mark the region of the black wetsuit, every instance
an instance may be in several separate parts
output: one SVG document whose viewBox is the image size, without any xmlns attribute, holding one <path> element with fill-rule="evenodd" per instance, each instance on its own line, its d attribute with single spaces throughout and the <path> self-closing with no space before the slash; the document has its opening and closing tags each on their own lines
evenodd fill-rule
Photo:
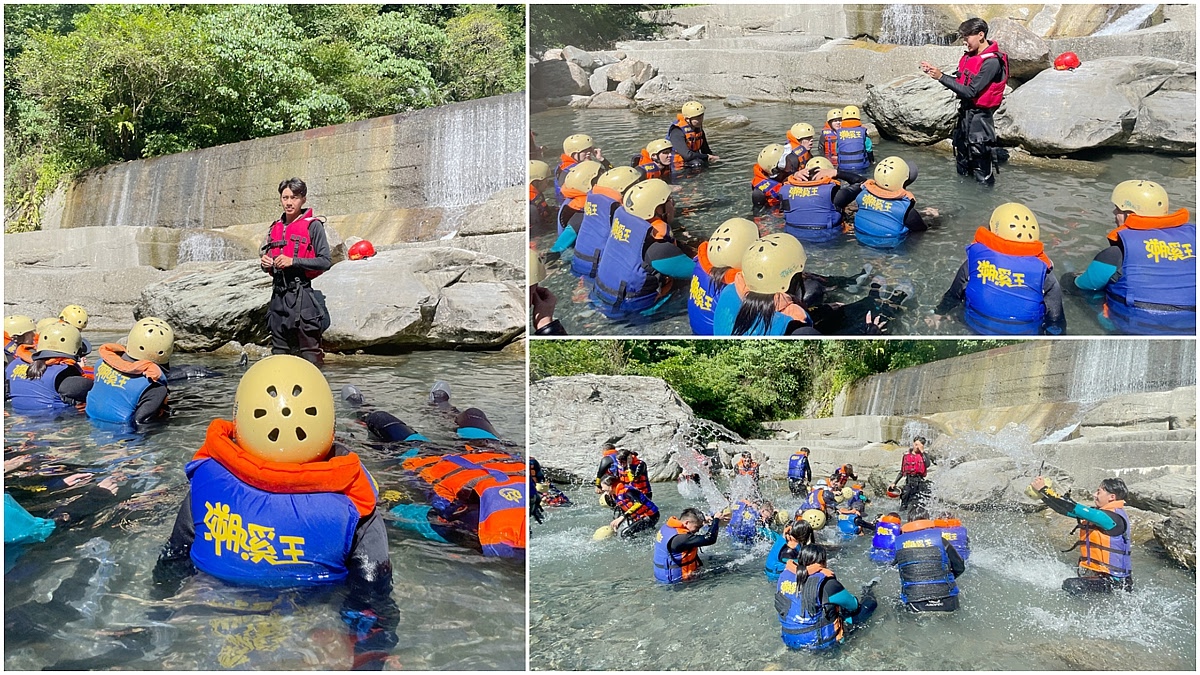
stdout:
<svg viewBox="0 0 1200 675">
<path fill-rule="evenodd" d="M 901 471 L 893 482 L 893 485 L 899 485 L 900 480 L 904 477 L 905 483 L 901 490 L 901 509 L 911 512 L 912 510 L 924 508 L 925 502 L 931 495 L 931 487 L 929 482 L 924 476 L 914 475 L 905 476 Z M 922 459 L 927 472 L 932 463 L 928 454 L 922 452 Z"/>
<path fill-rule="evenodd" d="M 327 271 L 332 265 L 330 249 L 322 222 L 315 219 L 309 222 L 309 239 L 315 258 L 294 257 L 292 266 L 282 270 L 267 270 L 273 277 L 273 289 L 267 317 L 273 354 L 290 354 L 297 355 L 320 367 L 323 360 L 320 344 L 321 335 L 329 323 L 328 312 L 311 287 L 311 280 L 305 275 L 306 271 Z M 263 250 L 270 244 L 268 235 Z"/>
<path fill-rule="evenodd" d="M 959 84 L 954 76 L 944 73 L 938 81 L 953 92 L 961 100 L 956 125 L 952 137 L 955 154 L 958 175 L 973 175 L 977 181 L 989 185 L 994 184 L 994 151 L 996 140 L 993 116 L 995 109 L 974 107 L 971 102 L 992 83 L 1004 76 L 1002 58 L 985 58 L 977 75 L 967 84 Z"/>
<path fill-rule="evenodd" d="M 709 146 L 706 134 L 701 130 L 702 139 L 699 152 L 694 152 L 687 146 L 686 135 L 682 128 L 672 125 L 668 133 L 668 139 L 671 143 L 675 155 L 681 159 L 684 166 L 693 168 L 707 166 L 713 154 Z"/>
<path fill-rule="evenodd" d="M 681 533 L 674 536 L 668 541 L 667 548 L 671 554 L 681 554 L 689 550 L 701 547 L 714 545 L 717 540 L 720 529 L 720 521 L 714 520 L 698 533 Z"/>
<path fill-rule="evenodd" d="M 1062 287 L 1051 268 L 1047 268 L 1043 282 L 1043 299 L 1045 310 L 1040 335 L 1062 335 L 1065 331 L 1065 316 L 1062 297 Z M 936 314 L 943 315 L 949 312 L 965 299 L 965 294 L 970 275 L 967 262 L 964 261 L 957 272 L 951 286 L 945 293 L 935 310 Z"/>
</svg>

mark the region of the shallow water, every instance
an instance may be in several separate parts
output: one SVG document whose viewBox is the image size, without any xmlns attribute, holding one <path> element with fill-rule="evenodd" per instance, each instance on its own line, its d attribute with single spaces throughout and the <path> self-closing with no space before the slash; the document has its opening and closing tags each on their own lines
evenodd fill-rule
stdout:
<svg viewBox="0 0 1200 675">
<path fill-rule="evenodd" d="M 5 411 L 5 459 L 24 453 L 36 454 L 39 466 L 56 462 L 84 465 L 103 477 L 117 471 L 137 487 L 136 497 L 101 512 L 94 526 L 56 530 L 47 541 L 26 549 L 5 577 L 5 612 L 29 602 L 46 602 L 60 582 L 73 576 L 82 559 L 90 554 L 101 560 L 82 602 L 83 619 L 60 625 L 35 606 L 31 614 L 50 636 L 5 643 L 5 669 L 36 670 L 65 658 L 85 658 L 108 652 L 122 640 L 148 652 L 84 666 L 129 669 L 350 669 L 352 655 L 339 614 L 343 590 L 266 592 L 232 588 L 201 573 L 187 581 L 180 593 L 167 601 L 150 600 L 151 572 L 160 549 L 167 540 L 187 484 L 183 468 L 202 441 L 205 430 L 213 417 L 229 418 L 239 373 L 234 359 L 180 353 L 175 362 L 203 365 L 227 372 L 227 376 L 172 385 L 173 418 L 166 427 L 123 439 L 92 428 L 84 415 L 71 415 L 55 426 Z M 400 618 L 394 664 L 408 669 L 515 670 L 524 668 L 524 565 L 490 558 L 464 547 L 429 542 L 389 526 L 388 535 Z M 391 412 L 435 442 L 453 443 L 453 424 L 425 403 L 434 380 L 449 382 L 456 406 L 483 408 L 502 437 L 516 441 L 515 452 L 523 452 L 525 401 L 523 360 L 502 354 L 436 352 L 330 360 L 324 371 L 335 393 L 345 384 L 357 384 L 369 404 Z M 339 401 L 337 438 L 362 456 L 382 492 L 399 487 L 397 468 L 383 460 L 381 445 L 368 443 L 366 428 L 356 422 L 353 411 Z M 13 497 L 26 504 L 37 497 L 17 490 Z M 36 627 L 20 626 L 18 632 L 31 635 Z"/>
<path fill-rule="evenodd" d="M 852 234 L 829 244 L 807 245 L 809 271 L 826 275 L 857 274 L 866 262 L 890 285 L 908 281 L 916 290 L 901 319 L 892 323 L 894 334 L 970 334 L 958 309 L 939 321 L 932 313 L 965 258 L 964 248 L 995 207 L 1010 200 L 1024 203 L 1037 214 L 1048 257 L 1055 263 L 1055 274 L 1082 271 L 1098 251 L 1107 246 L 1105 236 L 1114 226 L 1109 196 L 1116 183 L 1137 177 L 1161 182 L 1170 194 L 1172 209 L 1185 207 L 1194 212 L 1196 201 L 1196 158 L 1133 153 L 1099 155 L 1095 162 L 1106 170 L 1098 178 L 1004 164 L 994 189 L 983 188 L 956 175 L 952 156 L 883 139 L 874 149 L 877 160 L 896 153 L 919 166 L 921 176 L 910 188 L 921 207 L 934 206 L 942 213 L 940 224 L 928 232 L 912 234 L 899 248 L 886 252 L 859 245 Z M 675 181 L 684 187 L 675 198 L 680 215 L 674 227 L 680 240 L 703 241 L 728 217 L 751 217 L 749 186 L 751 168 L 764 144 L 784 142 L 785 131 L 794 123 L 805 120 L 820 129 L 829 106 L 768 104 L 728 111 L 716 102 L 710 104 L 710 128 L 721 116 L 744 115 L 753 123 L 740 129 L 709 129 L 710 146 L 722 160 L 697 176 Z M 580 131 L 590 134 L 615 166 L 623 164 L 646 143 L 665 134 L 668 114 L 647 115 L 626 111 L 555 109 L 533 115 L 530 124 L 550 157 L 557 159 L 563 137 Z M 678 292 L 654 315 L 616 323 L 594 311 L 579 280 L 569 273 L 569 259 L 549 264 L 552 276 L 543 283 L 559 297 L 556 313 L 571 334 L 690 334 L 685 295 Z M 1068 334 L 1104 334 L 1093 309 L 1081 297 L 1064 298 Z M 775 212 L 757 220 L 764 234 L 782 231 L 782 217 Z M 549 230 L 532 233 L 538 249 L 548 251 L 556 235 Z M 862 297 L 840 292 L 831 297 L 842 302 Z"/>
<path fill-rule="evenodd" d="M 549 509 L 546 524 L 534 526 L 530 563 L 530 657 L 532 669 L 594 670 L 1029 670 L 1104 669 L 1196 670 L 1196 577 L 1138 546 L 1134 551 L 1137 591 L 1103 598 L 1072 599 L 1060 590 L 1062 579 L 1075 575 L 1071 555 L 1058 553 L 1070 543 L 1049 534 L 1041 517 L 1009 513 L 963 513 L 962 518 L 970 532 L 972 551 L 967 570 L 959 580 L 961 609 L 945 616 L 913 616 L 899 609 L 899 574 L 869 561 L 870 537 L 859 537 L 830 557 L 830 567 L 854 594 L 874 577 L 882 577 L 875 590 L 880 606 L 868 623 L 831 654 L 816 655 L 785 650 L 773 604 L 775 588 L 762 571 L 768 546 L 734 550 L 724 534 L 701 554 L 708 576 L 692 583 L 667 588 L 653 581 L 652 536 L 647 534 L 631 543 L 616 540 L 592 541 L 591 533 L 609 518 L 607 508 L 600 506 L 589 488 L 569 492 L 576 507 Z M 655 484 L 655 496 L 664 518 L 691 505 L 710 511 L 706 504 L 682 498 L 673 484 Z M 795 509 L 783 481 L 766 481 L 764 491 L 780 508 Z M 898 507 L 896 500 L 876 499 L 870 508 L 870 517 Z M 836 542 L 836 534 L 827 529 L 817 535 L 822 543 Z"/>
</svg>

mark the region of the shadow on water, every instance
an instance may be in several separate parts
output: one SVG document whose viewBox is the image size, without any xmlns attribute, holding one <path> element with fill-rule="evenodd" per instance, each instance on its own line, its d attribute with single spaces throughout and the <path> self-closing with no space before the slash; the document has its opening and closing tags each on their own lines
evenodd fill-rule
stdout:
<svg viewBox="0 0 1200 675">
<path fill-rule="evenodd" d="M 338 612 L 345 589 L 268 592 L 232 587 L 201 574 L 191 578 L 173 598 L 157 601 L 151 594 L 151 571 L 170 530 L 187 484 L 183 468 L 200 444 L 212 418 L 230 418 L 240 371 L 234 358 L 180 354 L 173 360 L 223 370 L 227 376 L 172 384 L 173 417 L 169 425 L 138 435 L 98 431 L 81 415 L 69 415 L 55 424 L 5 412 L 5 459 L 31 454 L 31 462 L 9 474 L 5 483 L 18 502 L 37 505 L 39 476 L 73 466 L 98 473 L 94 481 L 116 473 L 132 489 L 120 504 L 108 504 L 72 528 L 58 528 L 45 543 L 26 548 L 5 575 L 5 669 L 36 670 L 52 664 L 79 669 L 350 669 L 353 654 Z M 387 528 L 394 573 L 393 596 L 400 610 L 399 643 L 392 653 L 405 669 L 516 670 L 524 668 L 524 567 L 480 556 L 476 550 L 425 541 L 391 527 Z M 346 384 L 356 384 L 371 404 L 393 413 L 436 442 L 452 445 L 453 425 L 425 402 L 435 380 L 450 382 L 457 406 L 483 408 L 501 435 L 523 445 L 525 421 L 524 361 L 496 353 L 422 352 L 399 357 L 359 357 L 328 362 L 324 371 L 334 392 Z M 354 412 L 339 402 L 337 439 L 361 455 L 383 493 L 401 488 L 396 467 L 356 420 Z M 68 608 L 54 598 L 75 598 Z"/>
<path fill-rule="evenodd" d="M 942 212 L 940 223 L 928 232 L 911 235 L 898 249 L 886 252 L 863 247 L 850 235 L 829 244 L 808 246 L 808 270 L 823 275 L 854 275 L 868 262 L 890 287 L 906 281 L 916 289 L 900 321 L 892 323 L 894 334 L 971 334 L 961 320 L 961 308 L 938 322 L 932 312 L 965 258 L 964 248 L 995 207 L 1010 200 L 1027 204 L 1038 216 L 1047 253 L 1055 265 L 1055 274 L 1082 271 L 1098 251 L 1107 246 L 1106 235 L 1114 226 L 1109 196 L 1116 183 L 1136 177 L 1161 182 L 1170 194 L 1172 209 L 1184 207 L 1194 212 L 1196 203 L 1196 159 L 1152 154 L 1095 152 L 1086 157 L 1103 171 L 1098 177 L 1010 164 L 1003 165 L 994 189 L 983 188 L 956 175 L 950 155 L 884 140 L 875 145 L 877 160 L 896 153 L 920 167 L 920 179 L 910 187 L 921 207 L 932 206 Z M 829 106 L 765 103 L 730 111 L 714 101 L 710 106 L 709 141 L 722 161 L 695 177 L 684 179 L 676 201 L 682 212 L 675 227 L 684 241 L 703 241 L 728 217 L 751 217 L 749 187 L 751 168 L 764 144 L 784 142 L 785 130 L 801 120 L 820 128 Z M 532 115 L 530 124 L 550 157 L 557 157 L 563 137 L 580 132 L 589 133 L 616 167 L 624 164 L 649 141 L 664 136 L 670 119 L 668 114 L 647 115 L 621 110 L 577 110 L 561 108 Z M 569 259 L 550 264 L 551 277 L 543 283 L 559 297 L 556 314 L 573 334 L 690 334 L 685 293 L 677 292 L 655 315 L 617 324 L 603 317 L 588 304 L 586 289 L 569 271 Z M 1066 297 L 1065 304 L 1068 334 L 1103 334 L 1092 307 L 1080 297 Z M 747 116 L 752 124 L 733 130 L 716 128 L 717 119 L 735 114 Z M 767 214 L 757 220 L 763 234 L 782 231 L 783 221 L 778 214 Z M 548 251 L 556 234 L 547 230 L 532 232 L 538 250 Z M 835 292 L 834 300 L 847 301 L 856 296 Z"/>
</svg>

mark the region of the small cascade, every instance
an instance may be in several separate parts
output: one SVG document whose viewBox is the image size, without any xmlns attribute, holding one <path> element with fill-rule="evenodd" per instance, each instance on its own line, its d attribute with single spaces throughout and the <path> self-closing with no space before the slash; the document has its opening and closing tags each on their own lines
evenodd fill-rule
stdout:
<svg viewBox="0 0 1200 675">
<path fill-rule="evenodd" d="M 1075 352 L 1071 381 L 1067 387 L 1068 400 L 1088 405 L 1120 394 L 1167 390 L 1196 384 L 1195 341 L 1160 340 L 1090 340 L 1082 343 L 1081 348 Z"/>
<path fill-rule="evenodd" d="M 948 45 L 953 43 L 953 36 L 947 36 L 941 27 L 940 17 L 936 10 L 924 5 L 895 3 L 887 5 L 882 14 L 882 23 L 879 38 L 879 43 L 912 46 L 937 45 Z"/>
<path fill-rule="evenodd" d="M 177 263 L 225 261 L 241 260 L 247 258 L 245 250 L 225 237 L 206 231 L 198 231 L 182 236 L 178 246 Z"/>
<path fill-rule="evenodd" d="M 497 190 L 524 184 L 527 166 L 526 109 L 522 98 L 507 96 L 459 105 L 438 116 L 427 149 L 426 201 L 430 207 L 460 207 L 481 203 Z"/>
<path fill-rule="evenodd" d="M 1141 4 L 1115 19 L 1111 18 L 1093 34 L 1095 36 L 1114 35 L 1136 30 L 1148 20 L 1158 8 L 1159 4 Z"/>
</svg>

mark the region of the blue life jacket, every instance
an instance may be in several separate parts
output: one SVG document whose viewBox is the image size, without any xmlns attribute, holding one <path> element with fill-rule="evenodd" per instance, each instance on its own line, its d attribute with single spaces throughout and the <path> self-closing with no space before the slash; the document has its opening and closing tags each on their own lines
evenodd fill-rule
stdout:
<svg viewBox="0 0 1200 675">
<path fill-rule="evenodd" d="M 879 522 L 876 527 L 875 533 L 872 539 L 872 548 L 869 555 L 871 560 L 878 563 L 890 564 L 894 557 L 894 552 L 895 541 L 901 532 L 902 525 L 899 523 Z"/>
<path fill-rule="evenodd" d="M 953 548 L 957 551 L 964 562 L 968 560 L 970 555 L 970 543 L 968 534 L 966 528 L 961 522 L 956 525 L 948 526 L 939 525 L 937 529 L 941 531 L 944 539 L 948 540 Z"/>
<path fill-rule="evenodd" d="M 742 307 L 743 301 L 734 284 L 730 282 L 720 293 L 714 308 L 713 335 L 732 335 L 733 327 L 738 313 Z M 789 326 L 794 319 L 780 312 L 775 312 L 768 326 L 764 326 L 761 322 L 756 323 L 747 335 L 785 335 Z"/>
<path fill-rule="evenodd" d="M 801 479 L 805 477 L 806 473 L 811 473 L 810 471 L 806 471 L 809 467 L 809 460 L 807 455 L 798 452 L 792 454 L 789 458 L 788 470 L 787 475 L 789 479 Z"/>
<path fill-rule="evenodd" d="M 645 260 L 644 255 L 654 238 L 654 229 L 650 222 L 629 213 L 621 206 L 614 214 L 609 238 L 604 247 L 590 298 L 604 312 L 616 315 L 636 313 L 652 308 L 657 305 L 660 277 Z"/>
<path fill-rule="evenodd" d="M 823 650 L 838 645 L 837 628 L 834 612 L 828 612 L 821 602 L 822 588 L 832 576 L 823 570 L 807 576 L 802 587 L 797 583 L 797 573 L 785 568 L 779 576 L 777 592 L 791 602 L 785 614 L 780 615 L 782 641 L 787 647 L 795 649 Z"/>
<path fill-rule="evenodd" d="M 713 335 L 714 313 L 714 307 L 716 299 L 716 280 L 711 276 L 710 271 L 705 270 L 698 256 L 694 259 L 693 276 L 690 287 L 688 306 L 688 315 L 692 333 L 696 335 Z"/>
<path fill-rule="evenodd" d="M 799 185 L 791 182 L 785 183 L 781 191 L 782 207 L 785 224 L 784 231 L 802 241 L 818 243 L 829 241 L 838 237 L 842 232 L 841 225 L 844 215 L 833 203 L 833 192 L 838 186 L 834 181 Z"/>
<path fill-rule="evenodd" d="M 578 230 L 578 235 L 574 245 L 575 251 L 571 266 L 572 273 L 587 279 L 595 278 L 599 265 L 600 256 L 610 236 L 613 215 L 621 205 L 619 197 L 615 198 L 608 194 L 598 193 L 595 188 L 587 196 L 584 209 L 584 216 Z"/>
<path fill-rule="evenodd" d="M 895 562 L 899 572 L 901 583 L 900 599 L 902 603 L 918 602 L 955 596 L 959 594 L 939 528 L 929 527 L 915 531 L 903 532 L 897 536 L 894 544 Z"/>
<path fill-rule="evenodd" d="M 56 388 L 56 379 L 65 370 L 71 367 L 76 375 L 80 374 L 78 367 L 66 364 L 59 364 L 48 366 L 39 379 L 29 379 L 27 374 L 30 364 L 20 359 L 15 359 L 5 368 L 5 376 L 9 383 L 9 394 L 13 410 L 21 412 L 55 412 L 68 409 L 72 406 L 63 401 Z"/>
<path fill-rule="evenodd" d="M 868 183 L 856 198 L 859 209 L 855 217 L 854 229 L 856 237 L 860 243 L 874 248 L 887 249 L 894 248 L 900 245 L 909 232 L 904 223 L 905 215 L 914 201 L 906 195 L 894 199 L 881 197 L 871 192 Z"/>
<path fill-rule="evenodd" d="M 839 509 L 837 516 L 837 525 L 839 532 L 843 539 L 853 538 L 859 534 L 859 527 L 856 523 L 856 519 L 860 516 L 858 513 L 844 509 Z"/>
<path fill-rule="evenodd" d="M 523 518 L 527 507 L 527 485 L 524 480 L 514 479 L 507 482 L 488 487 L 479 492 L 479 529 L 482 554 L 487 556 L 516 559 L 525 557 L 525 548 L 515 546 L 514 542 L 502 537 L 487 538 L 484 533 L 489 531 L 488 520 L 495 518 L 497 525 L 508 516 L 512 516 L 519 513 L 521 517 L 520 522 L 524 522 Z"/>
<path fill-rule="evenodd" d="M 800 510 L 808 510 L 812 509 L 824 511 L 826 505 L 834 503 L 834 498 L 832 490 L 825 488 L 818 488 L 810 491 L 801 504 Z M 824 492 L 824 504 L 821 503 L 820 496 Z"/>
<path fill-rule="evenodd" d="M 769 581 L 777 581 L 780 575 L 784 570 L 786 566 L 786 560 L 781 559 L 781 555 L 786 545 L 786 537 L 782 534 L 772 532 L 773 540 L 773 546 L 766 559 L 764 565 L 764 571 Z"/>
<path fill-rule="evenodd" d="M 966 247 L 969 278 L 965 290 L 965 323 L 977 333 L 987 335 L 1035 335 L 1040 332 L 1046 309 L 1044 299 L 1043 286 L 1048 269 L 1045 263 L 1036 256 L 1022 256 L 1000 253 L 977 241 Z"/>
<path fill-rule="evenodd" d="M 759 521 L 759 511 L 753 506 L 744 502 L 739 502 L 732 511 L 730 520 L 726 526 L 727 535 L 736 542 L 744 544 L 753 544 L 757 537 Z"/>
<path fill-rule="evenodd" d="M 119 424 L 133 423 L 136 410 L 141 395 L 153 382 L 142 375 L 127 375 L 113 368 L 103 360 L 96 367 L 94 384 L 87 397 L 86 412 L 90 418 L 104 422 Z"/>
<path fill-rule="evenodd" d="M 847 127 L 843 126 L 838 132 L 837 145 L 837 168 L 853 171 L 860 171 L 870 166 L 866 149 L 866 128 L 861 126 Z"/>
<path fill-rule="evenodd" d="M 1190 222 L 1180 226 L 1149 230 L 1122 228 L 1116 231 L 1124 251 L 1120 278 L 1106 287 L 1107 316 L 1119 331 L 1126 334 L 1194 334 L 1196 327 L 1195 301 L 1196 297 L 1196 225 Z"/>
<path fill-rule="evenodd" d="M 681 553 L 670 553 L 668 546 L 671 539 L 678 534 L 688 534 L 686 528 L 673 524 L 679 522 L 674 519 L 669 519 L 667 524 L 661 526 L 655 538 L 655 546 L 653 556 L 655 580 L 661 583 L 676 583 L 684 580 L 685 576 L 689 577 L 697 573 L 699 565 L 697 549 L 690 549 Z"/>
<path fill-rule="evenodd" d="M 351 550 L 359 516 L 357 509 L 347 496 L 335 493 L 270 493 L 245 484 L 213 458 L 190 461 L 185 468 L 191 487 L 190 503 L 196 538 L 191 549 L 191 559 L 198 569 L 229 583 L 263 587 L 302 586 L 342 582 L 347 576 L 346 560 Z"/>
</svg>

